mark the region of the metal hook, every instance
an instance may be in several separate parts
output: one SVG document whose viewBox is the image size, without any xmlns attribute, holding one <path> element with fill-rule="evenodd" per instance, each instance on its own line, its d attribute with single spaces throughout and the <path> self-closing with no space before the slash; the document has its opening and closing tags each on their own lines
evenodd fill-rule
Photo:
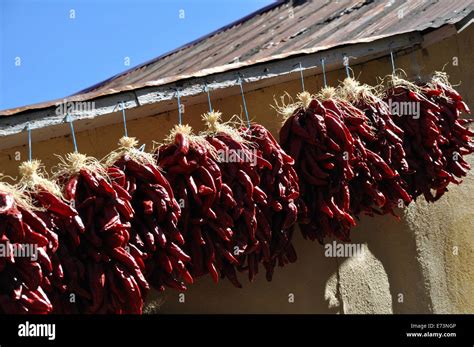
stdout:
<svg viewBox="0 0 474 347">
<path fill-rule="evenodd" d="M 395 75 L 395 68 L 394 57 L 392 49 L 390 52 L 391 61 L 392 69 L 392 74 Z"/>
<path fill-rule="evenodd" d="M 77 153 L 78 151 L 77 143 L 74 129 L 73 120 L 72 118 L 68 113 L 65 118 L 65 122 L 69 123 L 71 131 L 72 138 L 73 142 L 74 152 Z"/>
<path fill-rule="evenodd" d="M 323 57 L 321 60 L 322 65 L 323 79 L 324 86 L 325 88 L 327 87 L 327 83 L 325 67 L 325 60 Z"/>
<path fill-rule="evenodd" d="M 31 129 L 30 122 L 27 122 L 25 129 L 27 131 L 28 141 L 28 159 L 31 163 L 32 159 L 32 146 L 31 133 Z"/>
<path fill-rule="evenodd" d="M 125 105 L 123 101 L 121 101 L 122 114 L 124 129 L 124 136 L 127 137 L 128 137 L 127 123 L 126 120 Z"/>
<path fill-rule="evenodd" d="M 349 63 L 349 57 L 346 55 L 344 55 L 343 58 L 343 64 L 345 67 L 347 78 L 348 78 L 352 77 L 350 76 Z"/>
<path fill-rule="evenodd" d="M 180 97 L 179 88 L 177 88 L 176 91 L 178 106 L 178 119 L 179 125 L 182 125 L 182 117 L 181 106 Z"/>
<path fill-rule="evenodd" d="M 238 83 L 240 87 L 243 104 L 246 117 L 246 119 L 248 124 L 248 128 L 250 131 L 250 127 L 251 125 L 248 113 L 246 102 L 244 94 L 244 92 L 243 88 L 241 75 L 239 73 L 238 78 Z"/>
<path fill-rule="evenodd" d="M 204 89 L 204 90 L 207 94 L 209 108 L 209 112 L 212 112 L 213 110 L 211 102 L 210 93 L 210 91 L 208 87 L 207 82 L 205 82 Z"/>
<path fill-rule="evenodd" d="M 302 90 L 304 93 L 305 89 L 304 81 L 303 68 L 301 62 L 300 62 L 294 66 L 298 65 L 299 67 L 301 83 L 302 87 Z"/>
</svg>

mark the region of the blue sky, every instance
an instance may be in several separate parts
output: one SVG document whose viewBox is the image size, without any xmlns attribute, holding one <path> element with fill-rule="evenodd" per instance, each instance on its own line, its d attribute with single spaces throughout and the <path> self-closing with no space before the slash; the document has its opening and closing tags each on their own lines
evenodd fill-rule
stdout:
<svg viewBox="0 0 474 347">
<path fill-rule="evenodd" d="M 61 98 L 67 96 L 189 42 L 244 16 L 274 1 L 271 0 L 93 0 L 0 0 L 0 110 Z"/>
</svg>

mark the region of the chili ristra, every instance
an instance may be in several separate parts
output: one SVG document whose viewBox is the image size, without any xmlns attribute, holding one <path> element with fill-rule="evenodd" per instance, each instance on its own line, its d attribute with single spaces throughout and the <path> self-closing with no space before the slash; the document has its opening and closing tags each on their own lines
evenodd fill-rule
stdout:
<svg viewBox="0 0 474 347">
<path fill-rule="evenodd" d="M 178 223 L 181 216 L 181 209 L 175 198 L 170 184 L 164 175 L 156 165 L 152 156 L 139 151 L 136 147 L 137 141 L 132 138 L 125 138 L 120 139 L 121 148 L 109 158 L 108 174 L 112 181 L 112 185 L 122 199 L 130 200 L 135 213 L 131 222 L 129 246 L 141 269 L 146 275 L 151 285 L 160 290 L 164 290 L 166 286 L 181 290 L 187 289 L 184 283 L 193 284 L 193 278 L 184 265 L 189 262 L 190 258 L 181 248 L 184 244 L 185 240 L 178 227 Z"/>
<path fill-rule="evenodd" d="M 449 84 L 446 73 L 435 73 L 434 77 L 428 83 L 416 85 L 396 77 L 392 79 L 391 87 L 387 89 L 385 98 L 386 102 L 392 105 L 412 105 L 417 112 L 400 113 L 393 117 L 394 122 L 405 132 L 403 143 L 403 148 L 406 153 L 408 163 L 410 170 L 403 175 L 403 179 L 407 182 L 409 193 L 415 197 L 423 195 L 427 201 L 432 202 L 438 200 L 447 190 L 450 183 L 459 184 L 470 168 L 469 164 L 464 160 L 464 156 L 474 152 L 474 145 L 472 141 L 473 133 L 465 126 L 472 121 L 461 119 L 461 112 L 470 113 L 468 107 L 462 100 L 461 95 Z"/>
<path fill-rule="evenodd" d="M 53 306 L 44 288 L 52 271 L 54 266 L 51 258 L 57 247 L 57 235 L 40 223 L 38 218 L 25 201 L 18 201 L 19 194 L 15 192 L 15 188 L 2 183 L 0 187 L 0 242 L 6 252 L 5 256 L 0 257 L 0 313 L 7 314 L 47 314 L 52 312 Z M 34 251 L 38 256 L 34 257 Z M 30 224 L 26 221 L 34 222 Z"/>
<path fill-rule="evenodd" d="M 295 169 L 299 177 L 301 194 L 308 211 L 300 219 L 300 228 L 305 238 L 322 240 L 327 236 L 335 236 L 343 240 L 348 240 L 350 228 L 356 224 L 350 209 L 350 194 L 349 183 L 354 177 L 354 167 L 361 159 L 356 148 L 362 148 L 358 137 L 354 138 L 345 122 L 346 113 L 334 99 L 332 95 L 324 95 L 323 102 L 316 98 L 311 97 L 308 92 L 299 95 L 300 101 L 286 119 L 280 131 L 280 142 L 282 147 L 295 161 Z M 369 132 L 366 117 L 355 115 L 351 117 L 351 124 Z M 334 93 L 331 89 L 327 89 L 327 93 Z"/>
<path fill-rule="evenodd" d="M 259 197 L 264 200 L 267 196 L 258 188 L 259 180 L 256 169 L 251 163 L 256 163 L 256 156 L 240 138 L 231 135 L 223 130 L 207 135 L 206 139 L 218 154 L 216 163 L 222 175 L 220 187 L 225 189 L 219 193 L 227 195 L 222 202 L 218 200 L 217 215 L 224 225 L 232 231 L 232 235 L 223 243 L 216 239 L 217 249 L 222 258 L 221 273 L 230 273 L 226 276 L 238 287 L 242 287 L 235 275 L 235 269 L 239 271 L 248 270 L 249 281 L 253 281 L 258 271 L 258 261 L 263 248 L 269 246 L 269 235 L 261 234 L 258 230 L 256 210 L 257 208 L 255 199 Z M 226 204 L 225 200 L 232 200 L 233 204 Z"/>
<path fill-rule="evenodd" d="M 269 131 L 259 124 L 252 123 L 250 128 L 241 128 L 242 137 L 246 139 L 257 152 L 256 156 L 265 160 L 269 164 L 256 166 L 258 181 L 255 197 L 257 228 L 257 234 L 261 243 L 262 252 L 258 260 L 262 262 L 266 270 L 267 280 L 271 281 L 276 265 L 282 266 L 288 263 L 293 263 L 298 259 L 292 243 L 293 229 L 299 216 L 307 216 L 306 206 L 300 196 L 299 187 L 299 179 L 293 167 L 295 162 L 280 146 Z"/>
<path fill-rule="evenodd" d="M 395 208 L 404 206 L 410 203 L 412 199 L 411 195 L 407 192 L 407 185 L 401 174 L 410 172 L 403 145 L 404 131 L 394 123 L 390 107 L 373 89 L 366 85 L 362 85 L 350 78 L 346 78 L 339 90 L 340 94 L 344 97 L 339 100 L 340 108 L 344 110 L 346 122 L 350 131 L 357 140 L 358 147 L 356 153 L 359 157 L 358 163 L 354 168 L 354 177 L 349 184 L 351 199 L 350 208 L 356 217 L 363 213 L 369 215 L 390 213 L 396 217 Z M 359 126 L 355 119 L 361 119 L 367 116 L 367 121 L 360 124 L 369 124 L 372 126 Z"/>
<path fill-rule="evenodd" d="M 92 159 L 80 154 L 69 154 L 59 168 L 57 176 L 64 189 L 64 196 L 77 210 L 84 224 L 85 232 L 79 235 L 79 245 L 71 244 L 67 251 L 67 260 L 63 262 L 65 275 L 70 276 L 75 286 L 71 289 L 80 299 L 75 303 L 81 313 L 142 313 L 143 299 L 149 287 L 141 266 L 142 260 L 137 253 L 133 252 L 129 242 L 130 238 L 131 222 L 135 215 L 130 196 L 117 191 L 109 179 L 105 168 Z"/>
<path fill-rule="evenodd" d="M 234 218 L 228 213 L 229 209 L 238 206 L 232 190 L 223 180 L 223 173 L 210 152 L 212 146 L 201 136 L 192 135 L 190 126 L 177 126 L 170 136 L 168 143 L 159 147 L 156 153 L 158 164 L 164 170 L 173 190 L 175 196 L 181 207 L 182 215 L 178 225 L 183 235 L 185 253 L 175 249 L 174 254 L 182 261 L 190 261 L 188 266 L 190 274 L 194 277 L 199 277 L 209 273 L 216 283 L 220 276 L 226 276 L 236 287 L 242 287 L 237 278 L 236 267 L 239 263 L 232 247 L 232 241 L 237 231 L 234 229 Z M 235 213 L 240 215 L 240 210 L 234 209 Z M 247 222 L 251 223 L 251 218 L 247 216 Z"/>
</svg>

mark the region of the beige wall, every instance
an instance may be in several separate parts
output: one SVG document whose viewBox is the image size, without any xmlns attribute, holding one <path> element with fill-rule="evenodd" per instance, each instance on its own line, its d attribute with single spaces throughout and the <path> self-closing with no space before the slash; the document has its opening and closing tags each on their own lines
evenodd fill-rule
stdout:
<svg viewBox="0 0 474 347">
<path fill-rule="evenodd" d="M 289 313 L 455 313 L 474 313 L 474 210 L 472 194 L 474 187 L 474 177 L 471 173 L 461 186 L 450 188 L 450 192 L 437 203 L 428 205 L 421 199 L 400 213 L 402 219 L 399 223 L 392 217 L 363 218 L 353 232 L 353 242 L 363 244 L 363 252 L 360 257 L 339 259 L 325 257 L 323 247 L 317 243 L 303 240 L 298 231 L 295 235 L 295 244 L 298 254 L 298 262 L 276 270 L 273 282 L 266 282 L 262 273 L 252 285 L 243 279 L 244 289 L 235 289 L 225 281 L 215 286 L 208 277 L 201 279 L 185 293 L 185 303 L 179 303 L 178 293 L 170 290 L 163 294 L 154 292 L 150 296 L 150 311 L 173 313 Z M 441 69 L 447 63 L 445 70 L 450 74 L 452 83 L 463 82 L 458 88 L 472 109 L 474 105 L 474 90 L 470 82 L 474 79 L 472 63 L 473 30 L 472 26 L 459 34 L 425 49 L 416 51 L 416 60 L 422 75 Z M 276 134 L 281 121 L 270 106 L 274 99 L 286 91 L 293 96 L 300 91 L 300 80 L 289 82 L 247 93 L 246 100 L 251 117 Z M 80 151 L 100 158 L 115 148 L 122 131 L 121 124 L 93 129 L 91 123 L 91 130 L 76 135 Z M 136 136 L 150 148 L 152 141 L 160 141 L 177 121 L 176 111 L 128 122 L 129 133 Z M 64 154 L 72 149 L 71 137 L 62 137 L 33 144 L 34 156 L 40 159 L 49 167 L 58 161 L 54 154 Z M 390 73 L 390 61 L 386 58 L 353 66 L 356 77 L 363 82 L 374 84 L 378 78 Z M 26 159 L 26 146 L 0 151 L 0 171 L 15 176 L 19 162 L 15 161 L 15 153 L 20 152 Z M 213 94 L 213 105 L 227 116 L 241 112 L 241 98 L 237 96 L 220 99 Z M 207 104 L 187 106 L 183 121 L 198 130 L 203 126 L 199 115 L 207 110 Z M 413 76 L 417 71 L 412 54 L 396 57 L 396 65 Z M 309 91 L 316 92 L 323 85 L 320 76 L 311 76 L 304 81 Z M 328 75 L 329 84 L 334 85 L 344 77 L 344 70 L 337 70 Z M 453 56 L 458 57 L 459 66 L 452 66 Z M 294 295 L 294 303 L 288 300 L 290 294 Z"/>
</svg>

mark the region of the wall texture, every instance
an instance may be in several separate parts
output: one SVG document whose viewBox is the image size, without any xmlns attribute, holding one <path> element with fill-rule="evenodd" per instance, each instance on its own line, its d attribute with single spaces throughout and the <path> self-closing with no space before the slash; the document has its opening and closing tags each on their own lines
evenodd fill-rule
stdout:
<svg viewBox="0 0 474 347">
<path fill-rule="evenodd" d="M 303 239 L 297 230 L 295 234 L 295 245 L 298 255 L 298 262 L 276 270 L 273 282 L 266 282 L 262 273 L 253 284 L 242 279 L 244 289 L 234 289 L 226 280 L 216 285 L 207 277 L 199 280 L 182 296 L 170 289 L 164 293 L 151 292 L 147 312 L 182 313 L 474 313 L 474 207 L 472 194 L 474 190 L 474 176 L 472 172 L 461 186 L 453 187 L 438 203 L 428 205 L 422 198 L 400 212 L 401 222 L 389 216 L 362 219 L 353 232 L 352 242 L 363 245 L 361 255 L 349 258 L 332 258 L 324 256 L 324 248 L 319 244 Z M 445 67 L 453 83 L 463 82 L 458 88 L 472 109 L 474 105 L 474 90 L 470 84 L 474 77 L 472 62 L 473 30 L 472 26 L 459 34 L 426 48 L 396 58 L 396 66 L 405 70 L 409 76 L 425 75 Z M 246 95 L 247 105 L 252 118 L 277 134 L 281 120 L 270 106 L 285 91 L 294 97 L 299 90 L 301 81 L 297 80 L 254 91 Z M 123 130 L 121 125 L 93 128 L 76 135 L 80 152 L 101 158 L 115 148 Z M 153 141 L 161 141 L 177 120 L 177 111 L 128 122 L 128 130 L 150 149 Z M 33 143 L 34 156 L 50 167 L 58 162 L 55 154 L 65 154 L 73 148 L 70 136 Z M 373 85 L 391 69 L 388 57 L 353 66 L 355 75 L 360 81 Z M 16 177 L 19 153 L 22 160 L 26 158 L 26 146 L 13 148 L 0 152 L 0 171 Z M 242 113 L 240 95 L 221 99 L 216 95 L 212 95 L 214 108 L 221 110 L 226 117 Z M 207 110 L 207 103 L 185 107 L 184 120 L 198 130 L 202 128 L 200 115 Z M 322 85 L 321 76 L 311 76 L 305 80 L 306 89 L 315 93 Z M 334 85 L 344 78 L 344 70 L 338 70 L 328 74 L 328 84 Z M 474 166 L 474 157 L 469 159 Z"/>
</svg>

